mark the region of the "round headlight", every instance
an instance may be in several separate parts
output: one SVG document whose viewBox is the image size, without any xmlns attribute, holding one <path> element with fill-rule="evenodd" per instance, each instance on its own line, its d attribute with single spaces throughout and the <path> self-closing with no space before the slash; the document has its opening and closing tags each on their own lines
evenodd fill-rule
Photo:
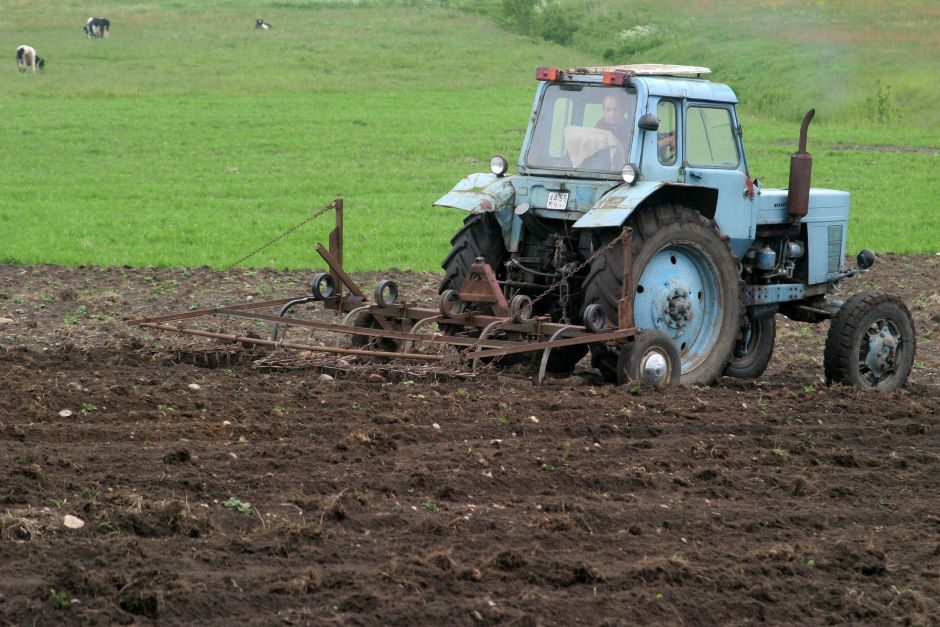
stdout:
<svg viewBox="0 0 940 627">
<path fill-rule="evenodd" d="M 500 155 L 495 155 L 490 160 L 490 171 L 497 176 L 503 176 L 508 168 L 508 162 L 506 158 Z"/>
<path fill-rule="evenodd" d="M 626 184 L 631 185 L 635 184 L 639 177 L 639 172 L 637 167 L 633 164 L 628 163 L 623 167 L 622 172 L 622 179 Z"/>
</svg>

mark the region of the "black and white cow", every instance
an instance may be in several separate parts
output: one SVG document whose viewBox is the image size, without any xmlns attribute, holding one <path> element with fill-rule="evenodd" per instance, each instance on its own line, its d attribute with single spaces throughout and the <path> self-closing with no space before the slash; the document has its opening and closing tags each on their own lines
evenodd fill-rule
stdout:
<svg viewBox="0 0 940 627">
<path fill-rule="evenodd" d="M 30 67 L 34 73 L 39 69 L 44 69 L 45 64 L 45 60 L 37 54 L 34 48 L 25 44 L 18 47 L 16 56 L 18 69 L 22 72 L 26 72 Z"/>
<path fill-rule="evenodd" d="M 89 17 L 83 29 L 88 38 L 107 38 L 109 33 L 110 26 L 110 22 L 107 18 Z"/>
<path fill-rule="evenodd" d="M 272 25 L 259 18 L 256 21 L 255 25 L 256 29 L 266 30 L 270 30 L 272 27 Z"/>
</svg>

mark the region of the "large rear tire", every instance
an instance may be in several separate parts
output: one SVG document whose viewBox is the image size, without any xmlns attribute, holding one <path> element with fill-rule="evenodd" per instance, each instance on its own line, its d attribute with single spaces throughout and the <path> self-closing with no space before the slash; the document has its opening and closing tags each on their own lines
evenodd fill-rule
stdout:
<svg viewBox="0 0 940 627">
<path fill-rule="evenodd" d="M 681 384 L 710 385 L 723 373 L 731 358 L 740 330 L 742 311 L 742 288 L 736 260 L 713 222 L 692 209 L 679 205 L 661 205 L 643 210 L 631 217 L 633 254 L 632 275 L 635 326 L 645 329 L 655 329 L 665 332 L 678 347 L 681 358 Z M 617 320 L 623 270 L 623 245 L 619 243 L 593 261 L 585 281 L 585 306 L 594 303 L 600 304 L 609 320 Z M 598 246 L 602 246 L 620 234 L 620 230 L 608 230 L 600 234 Z"/>
<path fill-rule="evenodd" d="M 845 303 L 831 323 L 824 352 L 824 370 L 827 384 L 839 383 L 865 389 L 884 391 L 894 391 L 905 384 L 912 370 L 916 346 L 913 320 L 907 307 L 898 297 L 882 292 L 869 291 L 856 294 Z"/>
<path fill-rule="evenodd" d="M 470 267 L 477 258 L 482 258 L 492 267 L 498 278 L 503 278 L 503 263 L 506 259 L 507 254 L 501 230 L 495 218 L 490 213 L 470 214 L 464 221 L 464 226 L 451 238 L 452 249 L 442 264 L 445 274 L 439 286 L 439 294 L 449 289 L 459 290 L 469 272 Z"/>
</svg>

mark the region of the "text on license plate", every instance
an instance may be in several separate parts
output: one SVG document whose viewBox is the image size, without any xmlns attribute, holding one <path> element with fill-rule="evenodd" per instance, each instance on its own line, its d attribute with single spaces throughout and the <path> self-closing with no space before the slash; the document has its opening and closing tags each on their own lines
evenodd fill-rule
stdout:
<svg viewBox="0 0 940 627">
<path fill-rule="evenodd" d="M 549 209 L 565 210 L 567 208 L 567 204 L 569 193 L 565 192 L 549 192 L 547 198 L 546 208 Z"/>
</svg>

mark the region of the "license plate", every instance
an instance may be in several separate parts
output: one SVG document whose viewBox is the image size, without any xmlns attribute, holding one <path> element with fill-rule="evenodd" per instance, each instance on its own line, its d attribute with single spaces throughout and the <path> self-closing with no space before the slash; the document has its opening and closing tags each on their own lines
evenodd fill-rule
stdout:
<svg viewBox="0 0 940 627">
<path fill-rule="evenodd" d="M 558 192 L 548 192 L 546 207 L 548 209 L 565 210 L 567 207 L 569 193 L 565 192 L 564 193 Z"/>
</svg>

